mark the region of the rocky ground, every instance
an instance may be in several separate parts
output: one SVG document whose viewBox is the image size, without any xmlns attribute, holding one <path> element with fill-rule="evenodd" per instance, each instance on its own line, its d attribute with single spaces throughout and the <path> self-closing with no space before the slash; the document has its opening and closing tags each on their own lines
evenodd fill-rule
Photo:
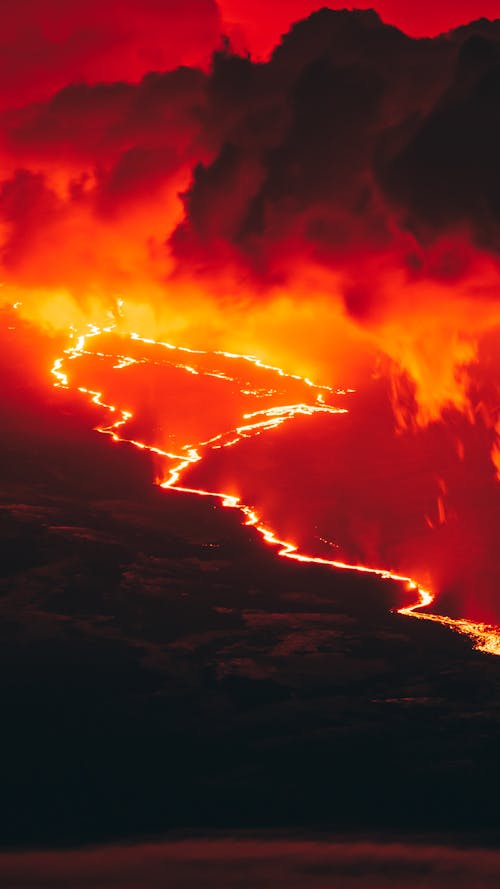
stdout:
<svg viewBox="0 0 500 889">
<path fill-rule="evenodd" d="M 43 404 L 19 382 L 5 388 L 2 409 L 0 528 L 0 696 L 2 713 L 1 802 L 3 845 L 62 844 L 157 835 L 178 829 L 288 828 L 378 832 L 395 837 L 404 831 L 491 837 L 498 826 L 500 687 L 500 660 L 472 651 L 467 640 L 437 627 L 389 613 L 397 592 L 390 584 L 279 559 L 234 513 L 211 502 L 153 488 L 148 459 L 90 432 L 90 415 L 60 392 Z"/>
</svg>

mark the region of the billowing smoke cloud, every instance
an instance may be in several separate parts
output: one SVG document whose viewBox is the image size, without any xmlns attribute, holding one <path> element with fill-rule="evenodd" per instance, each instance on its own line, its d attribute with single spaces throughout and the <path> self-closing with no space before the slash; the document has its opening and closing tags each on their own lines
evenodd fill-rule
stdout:
<svg viewBox="0 0 500 889">
<path fill-rule="evenodd" d="M 411 0 L 358 0 L 350 5 L 340 0 L 332 0 L 327 5 L 333 9 L 353 8 L 367 9 L 375 8 L 383 20 L 399 28 L 413 37 L 427 37 L 443 33 L 482 16 L 492 19 L 500 17 L 500 0 L 441 0 L 438 4 L 432 0 L 421 0 L 417 4 Z M 271 7 L 265 0 L 219 0 L 225 30 L 240 48 L 249 50 L 260 58 L 265 58 L 279 41 L 280 36 L 288 31 L 292 24 L 321 9 L 325 4 L 318 0 L 275 0 Z"/>
<path fill-rule="evenodd" d="M 500 322 L 498 242 L 500 234 L 500 182 L 496 160 L 500 141 L 500 24 L 483 20 L 431 40 L 415 40 L 381 21 L 376 12 L 320 10 L 293 27 L 265 63 L 219 48 L 208 70 L 202 63 L 231 10 L 221 11 L 207 0 L 184 4 L 129 3 L 120 6 L 119 27 L 114 3 L 82 12 L 65 10 L 42 19 L 39 4 L 24 2 L 6 17 L 5 41 L 26 46 L 26 20 L 36 35 L 30 64 L 13 61 L 4 102 L 0 123 L 0 255 L 6 300 L 22 299 L 28 316 L 62 328 L 114 315 L 124 299 L 127 324 L 158 332 L 184 331 L 189 340 L 266 349 L 265 324 L 274 346 L 280 337 L 301 369 L 327 367 L 336 348 L 347 337 L 389 360 L 400 423 L 436 420 L 450 405 L 472 415 L 481 401 L 483 421 L 493 428 L 499 421 L 483 391 L 473 401 L 471 371 L 484 336 Z M 327 330 L 311 349 L 297 346 L 307 314 L 310 326 Z M 49 43 L 54 49 L 50 79 L 38 78 Z M 84 41 L 85 25 L 92 20 L 95 26 Z M 199 60 L 202 68 L 174 66 Z M 148 67 L 171 71 L 144 74 Z M 50 85 L 61 88 L 43 99 Z"/>
<path fill-rule="evenodd" d="M 208 66 L 211 53 L 220 45 L 220 34 L 227 34 L 241 52 L 249 51 L 258 58 L 267 58 L 283 33 L 287 32 L 293 23 L 321 8 L 321 0 L 277 0 L 271 5 L 263 0 L 157 0 L 109 0 L 105 3 L 89 0 L 85 4 L 65 3 L 60 0 L 19 0 L 14 4 L 2 4 L 0 40 L 0 104 L 18 105 L 45 98 L 58 89 L 77 81 L 96 82 L 126 79 L 136 81 L 149 72 L 171 69 L 181 64 Z M 471 0 L 445 0 L 438 4 L 425 0 L 417 4 L 407 0 L 359 0 L 357 5 L 364 8 L 376 7 L 383 19 L 415 36 L 438 34 L 481 15 L 494 18 L 500 15 L 499 0 Z M 330 6 L 341 9 L 345 4 L 340 0 L 332 0 Z"/>
<path fill-rule="evenodd" d="M 498 528 L 494 478 L 500 475 L 500 172 L 500 21 L 479 20 L 433 39 L 415 39 L 381 20 L 376 12 L 321 9 L 295 24 L 273 49 L 257 43 L 255 58 L 243 51 L 251 30 L 247 3 L 205 0 L 89 5 L 85 10 L 26 0 L 0 15 L 4 78 L 0 78 L 0 274 L 2 303 L 21 305 L 18 311 L 32 322 L 60 333 L 106 324 L 188 346 L 258 354 L 264 361 L 336 386 L 370 388 L 376 375 L 390 393 L 398 434 L 405 428 L 429 458 L 429 486 L 438 493 L 436 507 L 420 516 L 423 532 L 436 541 L 433 562 L 444 570 L 430 580 L 441 589 L 462 588 L 472 538 L 482 565 L 498 562 L 491 529 Z M 410 557 L 392 549 L 384 563 L 409 571 L 420 567 L 421 538 L 416 535 Z M 487 567 L 484 600 L 496 597 L 496 569 Z M 378 529 L 362 558 L 378 561 Z M 369 424 L 380 423 L 380 411 L 374 401 L 366 409 Z M 487 603 L 472 615 L 484 619 L 496 611 Z M 275 10 L 267 19 L 269 35 L 280 18 Z M 298 0 L 287 13 L 308 11 Z M 220 35 L 235 33 L 235 48 Z M 390 444 L 395 435 L 389 410 Z"/>
</svg>

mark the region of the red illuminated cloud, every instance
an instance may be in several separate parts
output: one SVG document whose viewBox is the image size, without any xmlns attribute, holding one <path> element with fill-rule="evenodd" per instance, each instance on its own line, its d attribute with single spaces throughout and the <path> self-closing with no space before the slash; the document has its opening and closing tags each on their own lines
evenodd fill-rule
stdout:
<svg viewBox="0 0 500 889">
<path fill-rule="evenodd" d="M 357 386 L 361 364 L 386 375 L 399 428 L 417 428 L 461 412 L 460 422 L 480 425 L 488 483 L 500 472 L 500 367 L 497 348 L 486 349 L 485 334 L 497 339 L 500 326 L 500 172 L 500 22 L 479 21 L 443 36 L 419 41 L 381 19 L 376 11 L 320 9 L 287 29 L 292 21 L 311 10 L 310 4 L 251 6 L 234 2 L 219 7 L 211 0 L 92 3 L 84 9 L 25 1 L 0 13 L 0 85 L 0 246 L 1 303 L 23 303 L 19 312 L 31 321 L 65 332 L 118 321 L 124 330 L 175 342 L 249 353 L 302 374 Z M 384 4 L 379 11 L 398 24 L 420 33 L 423 7 Z M 463 5 L 445 20 L 430 7 L 424 30 L 438 30 L 469 16 Z M 258 55 L 273 51 L 265 62 L 219 42 L 223 29 Z M 458 461 L 464 461 L 466 436 L 457 430 L 452 444 Z M 496 12 L 485 5 L 470 14 Z"/>
<path fill-rule="evenodd" d="M 221 28 L 219 8 L 214 0 L 130 0 L 89 1 L 83 4 L 63 3 L 58 0 L 17 0 L 16 3 L 3 4 L 0 16 L 0 103 L 17 105 L 44 97 L 68 84 L 83 81 L 137 80 L 149 71 L 172 69 L 181 64 L 207 66 L 212 51 L 220 42 Z"/>
<path fill-rule="evenodd" d="M 171 319 L 205 332 L 213 325 L 226 328 L 225 346 L 232 349 L 234 332 L 251 319 L 252 336 L 245 349 L 260 348 L 260 322 L 251 317 L 281 289 L 295 305 L 323 300 L 334 318 L 342 314 L 409 375 L 415 384 L 419 419 L 436 418 L 449 403 L 464 410 L 469 404 L 466 378 L 460 370 L 475 358 L 478 335 L 498 323 L 500 188 L 496 159 L 500 150 L 500 23 L 478 22 L 438 39 L 416 40 L 381 20 L 374 10 L 340 11 L 322 9 L 290 28 L 265 64 L 226 49 L 215 53 L 210 66 L 144 73 L 148 69 L 207 59 L 223 28 L 219 8 L 203 0 L 187 5 L 127 2 L 125 13 L 114 3 L 64 13 L 23 0 L 24 19 L 17 10 L 5 14 L 4 42 L 21 50 L 3 61 L 18 67 L 18 106 L 0 112 L 0 253 L 5 299 L 24 301 L 27 316 L 65 328 L 108 316 L 118 297 L 136 301 L 151 316 Z M 35 96 L 48 90 L 52 74 L 61 87 L 42 101 L 23 102 L 24 86 Z M 286 30 L 289 19 L 274 8 L 262 20 Z M 42 43 L 54 62 L 44 80 Z M 26 52 L 29 20 L 38 51 Z M 298 16 L 303 9 L 299 3 L 289 8 L 288 16 Z M 86 52 L 69 52 L 75 41 Z M 235 311 L 230 322 L 224 305 Z M 335 349 L 329 346 L 323 367 Z M 156 319 L 148 331 L 158 333 Z M 82 74 L 89 82 L 73 82 Z"/>
<path fill-rule="evenodd" d="M 262 0 L 166 0 L 109 0 L 105 3 L 92 0 L 84 4 L 62 3 L 58 0 L 17 0 L 17 3 L 3 4 L 0 16 L 0 103 L 16 105 L 41 98 L 68 84 L 81 81 L 137 80 L 148 72 L 171 69 L 181 64 L 207 66 L 212 51 L 220 46 L 221 34 L 228 35 L 238 50 L 247 50 L 256 57 L 266 57 L 291 25 L 324 5 L 313 0 L 280 0 L 271 4 Z M 360 0 L 354 5 L 359 8 L 375 8 L 384 20 L 415 36 L 432 35 L 481 16 L 493 18 L 500 16 L 500 0 L 460 0 L 438 3 L 427 0 L 417 3 L 407 0 Z M 347 4 L 333 0 L 329 6 L 338 10 Z"/>
<path fill-rule="evenodd" d="M 184 67 L 131 82 L 142 66 L 153 64 L 152 47 L 166 29 L 181 56 L 200 46 L 174 4 L 141 6 L 128 0 L 129 18 L 114 30 L 115 4 L 43 21 L 37 4 L 30 5 L 38 36 L 61 48 L 95 18 L 94 50 L 85 57 L 95 76 L 112 77 L 115 63 L 122 76 L 116 83 L 67 84 L 47 100 L 4 112 L 0 117 L 2 257 L 6 273 L 17 282 L 101 291 L 130 289 L 129 256 L 139 252 L 134 273 L 145 284 L 170 272 L 204 281 L 210 292 L 234 292 L 236 280 L 246 279 L 254 295 L 279 283 L 293 287 L 302 264 L 342 276 L 341 291 L 348 313 L 361 324 L 379 320 L 388 305 L 394 313 L 394 288 L 386 278 L 402 276 L 406 285 L 430 279 L 439 283 L 464 279 L 481 258 L 478 250 L 488 249 L 493 267 L 498 230 L 496 157 L 500 146 L 500 126 L 497 113 L 500 24 L 477 23 L 444 39 L 417 41 L 383 22 L 374 11 L 320 11 L 292 27 L 265 65 L 224 50 L 215 54 L 210 72 Z M 196 0 L 192 20 L 218 22 L 216 8 Z M 22 42 L 25 26 L 13 12 L 4 33 Z M 122 55 L 96 52 L 100 34 L 114 40 Z"/>
<path fill-rule="evenodd" d="M 351 3 L 336 0 L 326 3 L 316 0 L 278 0 L 271 4 L 263 0 L 219 0 L 226 32 L 234 38 L 235 45 L 240 49 L 246 49 L 259 56 L 266 56 L 293 23 L 326 6 L 333 9 L 354 8 L 375 9 L 385 21 L 416 37 L 432 36 L 481 17 L 494 19 L 500 16 L 500 0 L 443 0 L 439 3 L 431 0 L 361 0 Z"/>
</svg>

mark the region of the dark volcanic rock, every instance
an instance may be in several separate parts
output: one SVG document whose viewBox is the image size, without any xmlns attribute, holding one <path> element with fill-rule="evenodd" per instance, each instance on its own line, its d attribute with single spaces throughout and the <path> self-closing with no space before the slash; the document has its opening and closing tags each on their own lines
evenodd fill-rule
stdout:
<svg viewBox="0 0 500 889">
<path fill-rule="evenodd" d="M 388 613 L 395 591 L 380 581 L 283 561 L 232 513 L 208 501 L 154 489 L 148 459 L 88 432 L 88 417 L 62 396 L 37 414 L 26 407 L 19 427 L 17 401 L 3 405 L 4 437 L 1 444 L 0 695 L 2 713 L 1 802 L 3 844 L 75 843 L 149 834 L 180 828 L 299 826 L 357 830 L 482 830 L 498 827 L 500 660 L 471 651 L 467 641 L 440 628 Z"/>
</svg>

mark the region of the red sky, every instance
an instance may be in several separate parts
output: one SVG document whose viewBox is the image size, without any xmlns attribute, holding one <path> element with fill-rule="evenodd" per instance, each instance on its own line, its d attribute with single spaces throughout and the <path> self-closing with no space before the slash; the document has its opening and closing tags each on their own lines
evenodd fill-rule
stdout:
<svg viewBox="0 0 500 889">
<path fill-rule="evenodd" d="M 359 0 L 355 3 L 314 0 L 275 0 L 271 3 L 267 0 L 218 0 L 224 21 L 238 23 L 241 29 L 240 36 L 245 35 L 250 51 L 258 54 L 265 53 L 276 43 L 281 33 L 285 32 L 293 22 L 324 6 L 339 9 L 346 7 L 375 8 L 382 18 L 413 36 L 431 36 L 480 17 L 500 18 L 500 0 Z"/>
<path fill-rule="evenodd" d="M 319 0 L 200 0 L 97 0 L 89 0 L 85 4 L 65 3 L 60 0 L 16 0 L 15 4 L 4 4 L 0 13 L 0 103 L 17 105 L 43 98 L 71 82 L 82 81 L 139 80 L 147 71 L 172 69 L 180 64 L 208 66 L 212 51 L 220 44 L 220 34 L 229 35 L 238 50 L 249 50 L 255 58 L 265 57 L 294 22 L 325 5 L 343 9 L 345 2 L 334 0 L 326 4 Z M 417 36 L 434 34 L 482 16 L 493 18 L 500 17 L 500 0 L 369 0 L 360 0 L 356 5 L 361 8 L 375 7 L 383 19 Z"/>
</svg>

